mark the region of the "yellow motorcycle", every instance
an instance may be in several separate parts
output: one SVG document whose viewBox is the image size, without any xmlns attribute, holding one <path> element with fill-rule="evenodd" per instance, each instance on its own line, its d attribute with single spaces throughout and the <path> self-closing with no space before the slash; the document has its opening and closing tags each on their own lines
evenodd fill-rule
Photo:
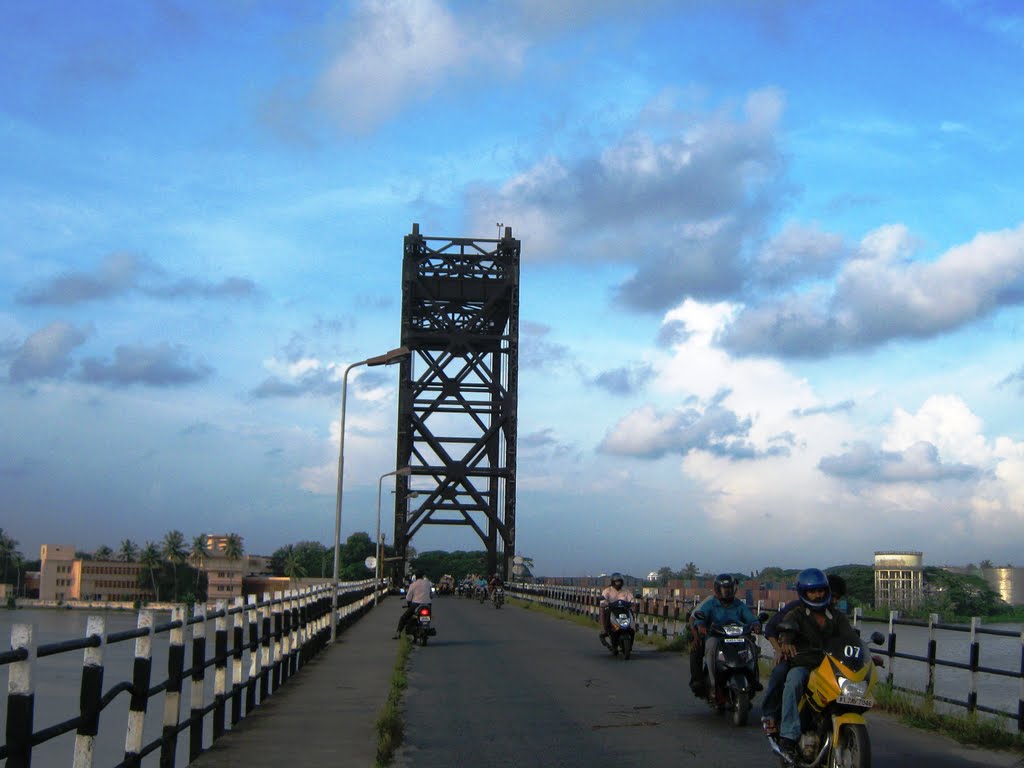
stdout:
<svg viewBox="0 0 1024 768">
<path fill-rule="evenodd" d="M 779 747 L 778 734 L 769 734 L 771 749 L 780 758 L 782 766 L 797 768 L 871 768 L 871 745 L 864 714 L 875 705 L 872 693 L 879 677 L 875 662 L 866 642 L 851 643 L 835 638 L 827 645 L 821 665 L 811 671 L 804 694 L 799 704 L 801 723 L 801 735 L 795 757 L 789 756 Z M 884 644 L 884 635 L 875 631 L 870 638 L 872 645 Z M 785 622 L 778 629 L 785 632 Z"/>
</svg>

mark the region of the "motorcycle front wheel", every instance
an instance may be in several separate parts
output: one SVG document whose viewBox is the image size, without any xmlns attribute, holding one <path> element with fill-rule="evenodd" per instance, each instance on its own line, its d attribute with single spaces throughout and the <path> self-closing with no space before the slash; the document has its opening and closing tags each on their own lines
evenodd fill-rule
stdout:
<svg viewBox="0 0 1024 768">
<path fill-rule="evenodd" d="M 750 708 L 750 695 L 748 690 L 741 690 L 734 693 L 733 723 L 737 726 L 743 726 L 747 725 Z"/>
<path fill-rule="evenodd" d="M 634 637 L 627 633 L 622 639 L 621 646 L 622 644 L 623 660 L 629 660 L 632 652 Z"/>
<path fill-rule="evenodd" d="M 839 733 L 838 741 L 832 751 L 832 756 L 829 764 L 830 768 L 871 768 L 871 750 L 869 736 L 866 726 L 862 724 L 850 724 L 842 727 Z"/>
</svg>

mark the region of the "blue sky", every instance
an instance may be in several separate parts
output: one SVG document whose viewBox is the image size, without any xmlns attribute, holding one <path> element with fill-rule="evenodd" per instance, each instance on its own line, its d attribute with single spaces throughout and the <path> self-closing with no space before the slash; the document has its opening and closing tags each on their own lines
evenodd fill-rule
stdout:
<svg viewBox="0 0 1024 768">
<path fill-rule="evenodd" d="M 711 571 L 871 562 L 874 550 L 921 549 L 928 564 L 1017 563 L 1024 534 L 1024 208 L 1024 90 L 1024 13 L 1016 3 L 965 0 L 892 2 L 450 2 L 426 0 L 285 4 L 253 1 L 44 2 L 0 8 L 0 437 L 0 524 L 29 557 L 47 540 L 85 548 L 161 539 L 165 531 L 241 533 L 250 552 L 267 553 L 287 542 L 333 539 L 341 373 L 347 364 L 398 346 L 402 241 L 415 221 L 426 236 L 496 237 L 501 222 L 522 242 L 517 549 L 543 574 L 639 573 L 692 561 Z M 394 467 L 397 370 L 357 368 L 349 378 L 343 534 L 375 528 L 378 477 Z M 470 530 L 427 525 L 412 543 L 419 549 L 480 549 Z"/>
</svg>

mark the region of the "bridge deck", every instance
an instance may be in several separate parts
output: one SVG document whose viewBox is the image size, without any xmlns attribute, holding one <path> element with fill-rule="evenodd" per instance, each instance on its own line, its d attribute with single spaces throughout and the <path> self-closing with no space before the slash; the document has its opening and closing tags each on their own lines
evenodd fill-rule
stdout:
<svg viewBox="0 0 1024 768">
<path fill-rule="evenodd" d="M 390 639 L 402 607 L 395 597 L 384 601 L 340 635 L 337 643 L 300 670 L 297 676 L 281 688 L 259 708 L 190 765 L 200 768 L 223 768 L 267 766 L 371 766 L 375 763 L 377 741 L 375 722 L 386 700 L 399 643 Z"/>
</svg>

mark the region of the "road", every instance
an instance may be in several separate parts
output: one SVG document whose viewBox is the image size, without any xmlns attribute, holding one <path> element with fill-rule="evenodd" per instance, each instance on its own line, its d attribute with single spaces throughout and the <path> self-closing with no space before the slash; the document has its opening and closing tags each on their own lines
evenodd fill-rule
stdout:
<svg viewBox="0 0 1024 768">
<path fill-rule="evenodd" d="M 659 652 L 639 642 L 630 661 L 614 658 L 598 643 L 596 630 L 508 603 L 503 609 L 457 597 L 444 597 L 436 601 L 434 624 L 438 633 L 427 646 L 413 649 L 404 701 L 406 726 L 405 741 L 392 764 L 398 768 L 449 768 L 453 766 L 537 768 L 567 768 L 603 766 L 701 766 L 705 768 L 732 768 L 745 765 L 775 765 L 758 725 L 760 716 L 756 701 L 749 725 L 740 729 L 693 698 L 687 687 L 688 671 L 686 655 Z M 1022 765 L 1013 755 L 966 748 L 935 734 L 918 732 L 876 713 L 869 715 L 875 768 L 1010 766 Z M 397 616 L 401 604 L 390 600 L 386 604 Z"/>
</svg>

